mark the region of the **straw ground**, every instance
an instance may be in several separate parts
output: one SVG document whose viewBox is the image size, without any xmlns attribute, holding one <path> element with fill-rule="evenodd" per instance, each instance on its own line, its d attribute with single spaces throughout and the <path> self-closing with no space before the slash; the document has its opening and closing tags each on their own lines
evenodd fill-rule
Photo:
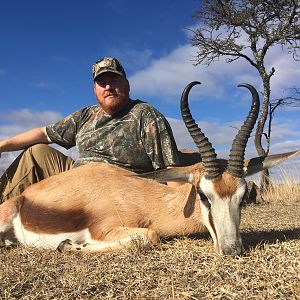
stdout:
<svg viewBox="0 0 300 300">
<path fill-rule="evenodd" d="M 0 249 L 1 268 L 0 277 L 0 299 L 300 299 L 300 185 L 286 180 L 285 184 L 274 185 L 258 204 L 249 205 L 243 209 L 241 229 L 246 252 L 243 257 L 219 257 L 215 255 L 209 235 L 170 239 L 161 242 L 158 247 L 140 248 L 138 242 L 129 249 L 119 253 L 100 255 L 63 254 L 51 251 L 44 251 L 23 247 L 8 249 Z"/>
</svg>

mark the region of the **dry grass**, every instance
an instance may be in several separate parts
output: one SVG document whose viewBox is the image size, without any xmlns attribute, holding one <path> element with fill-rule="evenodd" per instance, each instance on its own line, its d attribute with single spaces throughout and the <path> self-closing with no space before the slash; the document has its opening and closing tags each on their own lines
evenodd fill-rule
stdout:
<svg viewBox="0 0 300 300">
<path fill-rule="evenodd" d="M 173 239 L 162 242 L 159 246 L 142 249 L 137 245 L 128 250 L 116 254 L 98 255 L 61 254 L 53 251 L 40 251 L 35 249 L 20 247 L 8 250 L 0 249 L 1 268 L 0 277 L 1 288 L 0 299 L 300 299 L 300 192 L 299 185 L 292 186 L 282 185 L 275 185 L 269 193 L 264 195 L 265 202 L 246 207 L 243 212 L 241 228 L 246 251 L 243 257 L 217 257 L 214 253 L 211 240 L 206 236 Z"/>
<path fill-rule="evenodd" d="M 263 195 L 263 199 L 266 201 L 271 202 L 282 202 L 287 203 L 300 202 L 300 183 L 298 182 L 297 182 L 286 173 L 282 173 L 282 177 L 281 182 L 283 182 L 284 183 L 272 184 L 271 185 L 268 191 Z"/>
</svg>

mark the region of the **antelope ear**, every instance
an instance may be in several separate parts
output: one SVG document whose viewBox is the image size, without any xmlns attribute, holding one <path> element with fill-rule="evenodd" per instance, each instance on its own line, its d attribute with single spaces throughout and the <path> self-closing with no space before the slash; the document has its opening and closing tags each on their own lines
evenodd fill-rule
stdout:
<svg viewBox="0 0 300 300">
<path fill-rule="evenodd" d="M 174 181 L 187 182 L 192 183 L 193 181 L 193 166 L 189 166 L 187 167 L 174 167 L 170 168 L 147 173 L 134 175 L 143 178 L 156 180 L 156 181 L 164 183 L 170 181 Z"/>
<path fill-rule="evenodd" d="M 272 155 L 264 157 L 259 157 L 253 158 L 249 160 L 245 160 L 244 165 L 244 173 L 246 177 L 252 175 L 261 171 L 275 166 L 291 158 L 300 154 L 300 150 L 290 152 L 281 154 Z"/>
</svg>

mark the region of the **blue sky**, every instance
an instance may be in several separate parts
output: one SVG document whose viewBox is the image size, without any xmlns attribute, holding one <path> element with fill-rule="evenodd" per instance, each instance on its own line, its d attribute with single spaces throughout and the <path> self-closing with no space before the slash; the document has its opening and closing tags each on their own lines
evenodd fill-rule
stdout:
<svg viewBox="0 0 300 300">
<path fill-rule="evenodd" d="M 176 0 L 156 1 L 121 0 L 111 1 L 55 1 L 30 1 L 26 1 L 2 3 L 0 15 L 1 57 L 0 67 L 2 76 L 0 81 L 2 104 L 2 109 L 9 110 L 13 109 L 32 108 L 38 110 L 50 109 L 59 111 L 66 114 L 94 101 L 92 88 L 91 65 L 99 58 L 103 56 L 117 56 L 122 61 L 129 77 L 147 66 L 152 61 L 168 55 L 173 49 L 187 42 L 185 29 L 192 24 L 191 14 L 196 10 L 198 4 L 195 0 L 185 1 Z"/>
<path fill-rule="evenodd" d="M 194 66 L 196 51 L 190 44 L 190 28 L 194 28 L 198 25 L 192 17 L 199 5 L 199 0 L 163 0 L 145 1 L 135 0 L 43 1 L 30 0 L 26 1 L 7 1 L 2 3 L 0 13 L 0 34 L 1 38 L 0 59 L 0 139 L 34 127 L 50 124 L 84 106 L 96 103 L 92 87 L 91 65 L 102 56 L 115 56 L 122 62 L 131 84 L 131 97 L 145 100 L 159 109 L 170 121 L 179 148 L 194 146 L 180 118 L 179 101 L 181 93 L 186 84 L 194 80 L 202 81 L 202 86 L 195 87 L 191 94 L 191 111 L 203 130 L 217 149 L 220 157 L 226 157 L 236 130 L 233 128 L 240 125 L 248 111 L 250 103 L 250 94 L 245 90 L 236 86 L 242 82 L 248 82 L 261 91 L 261 83 L 254 69 L 241 60 L 229 65 L 222 60 L 210 67 Z M 272 152 L 277 153 L 300 148 L 299 108 L 278 111 L 274 124 L 272 144 Z M 274 48 L 267 60 L 267 66 L 276 68 L 272 89 L 274 95 L 281 95 L 282 91 L 289 87 L 297 86 L 300 76 L 299 62 L 295 62 L 279 48 Z M 17 154 L 11 153 L 2 156 L 1 167 L 6 166 Z M 250 140 L 247 156 L 257 155 Z"/>
</svg>

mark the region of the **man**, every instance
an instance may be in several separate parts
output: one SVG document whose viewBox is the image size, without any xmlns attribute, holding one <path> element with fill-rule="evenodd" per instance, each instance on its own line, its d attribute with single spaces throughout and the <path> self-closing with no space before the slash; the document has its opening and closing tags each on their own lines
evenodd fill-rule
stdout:
<svg viewBox="0 0 300 300">
<path fill-rule="evenodd" d="M 86 107 L 51 125 L 45 127 L 37 128 L 7 139 L 0 142 L 0 153 L 25 149 L 5 172 L 1 178 L 0 185 L 0 202 L 19 194 L 28 186 L 45 178 L 74 167 L 93 162 L 105 162 L 137 172 L 146 172 L 179 164 L 177 147 L 170 126 L 162 114 L 150 105 L 139 100 L 133 100 L 129 98 L 130 86 L 123 68 L 119 61 L 114 58 L 104 58 L 93 64 L 94 91 L 98 104 Z M 55 143 L 67 149 L 77 145 L 79 158 L 75 161 L 45 144 Z"/>
</svg>

